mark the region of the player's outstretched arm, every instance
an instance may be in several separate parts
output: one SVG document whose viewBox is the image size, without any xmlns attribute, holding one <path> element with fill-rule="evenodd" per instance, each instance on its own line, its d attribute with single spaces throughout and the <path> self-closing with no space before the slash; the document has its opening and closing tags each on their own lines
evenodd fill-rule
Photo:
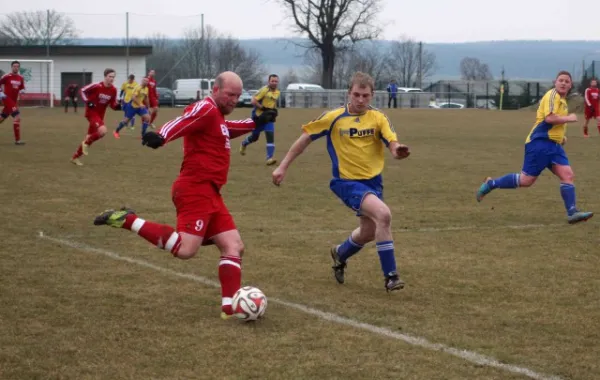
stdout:
<svg viewBox="0 0 600 380">
<path fill-rule="evenodd" d="M 281 162 L 279 166 L 275 169 L 272 175 L 272 179 L 274 184 L 278 186 L 280 185 L 284 178 L 287 170 L 291 164 L 310 144 L 312 140 L 309 134 L 303 133 L 292 145 L 287 153 L 285 157 Z"/>
<path fill-rule="evenodd" d="M 391 141 L 388 147 L 390 151 L 395 159 L 402 159 L 406 158 L 411 154 L 410 149 L 407 145 L 401 144 L 396 141 Z"/>
<path fill-rule="evenodd" d="M 552 113 L 547 116 L 546 115 L 545 121 L 550 124 L 554 125 L 559 124 L 570 123 L 577 122 L 577 115 L 573 113 L 570 114 L 566 116 L 560 116 Z"/>
</svg>

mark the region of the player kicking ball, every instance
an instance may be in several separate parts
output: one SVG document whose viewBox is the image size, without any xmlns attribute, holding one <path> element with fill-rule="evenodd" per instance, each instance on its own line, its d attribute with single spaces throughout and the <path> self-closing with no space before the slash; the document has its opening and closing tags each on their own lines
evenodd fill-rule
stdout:
<svg viewBox="0 0 600 380">
<path fill-rule="evenodd" d="M 117 97 L 117 89 L 113 85 L 115 77 L 115 70 L 108 68 L 104 70 L 104 77 L 103 81 L 87 85 L 81 91 L 81 95 L 85 105 L 85 116 L 89 123 L 88 130 L 86 137 L 72 157 L 71 162 L 79 167 L 83 165 L 79 158 L 83 155 L 88 155 L 88 149 L 94 142 L 100 139 L 106 134 L 107 130 L 104 120 L 106 109 L 110 106 L 115 112 L 122 109 Z"/>
<path fill-rule="evenodd" d="M 169 251 L 174 257 L 185 260 L 194 257 L 201 246 L 215 244 L 221 252 L 218 271 L 222 295 L 221 317 L 226 320 L 233 315 L 232 298 L 241 285 L 243 243 L 234 221 L 221 196 L 221 188 L 226 184 L 230 161 L 230 139 L 250 132 L 256 127 L 272 121 L 274 114 L 266 112 L 257 120 L 258 125 L 252 120 L 230 121 L 223 118 L 233 111 L 242 93 L 242 81 L 238 75 L 232 72 L 224 72 L 215 79 L 212 95 L 187 107 L 182 116 L 168 122 L 157 132 L 147 132 L 142 139 L 144 145 L 156 149 L 179 138 L 183 138 L 184 155 L 180 173 L 172 187 L 172 200 L 176 208 L 177 218 L 176 228 L 142 219 L 132 210 L 124 208 L 118 211 L 108 210 L 97 216 L 94 221 L 94 225 L 103 225 L 130 230 L 159 248 Z"/>
<path fill-rule="evenodd" d="M 381 173 L 384 167 L 384 146 L 388 148 L 395 159 L 404 159 L 411 153 L 407 146 L 399 143 L 394 129 L 386 115 L 370 106 L 374 91 L 374 81 L 369 75 L 359 72 L 352 77 L 349 92 L 349 103 L 345 106 L 324 113 L 317 119 L 302 126 L 303 133 L 293 144 L 278 168 L 272 174 L 273 184 L 280 186 L 290 165 L 308 146 L 311 142 L 321 137 L 326 137 L 328 150 L 332 163 L 333 178 L 330 182 L 330 189 L 342 200 L 345 205 L 355 211 L 359 219 L 359 225 L 343 243 L 331 249 L 334 276 L 338 283 L 344 283 L 347 261 L 368 243 L 375 240 L 384 279 L 384 286 L 387 291 L 403 289 L 405 282 L 400 279 L 396 266 L 395 251 L 391 227 L 392 213 L 383 200 L 383 186 Z"/>
<path fill-rule="evenodd" d="M 555 80 L 555 87 L 547 92 L 540 102 L 535 123 L 526 140 L 524 162 L 521 173 L 513 173 L 494 179 L 488 177 L 478 190 L 476 196 L 477 201 L 481 202 L 484 197 L 495 189 L 515 189 L 521 187 L 530 187 L 535 183 L 539 175 L 546 169 L 550 169 L 560 180 L 560 191 L 567 213 L 567 220 L 569 224 L 573 224 L 588 220 L 592 217 L 594 213 L 577 210 L 575 188 L 573 180 L 574 174 L 563 147 L 567 140 L 565 135 L 567 123 L 577 122 L 577 115 L 568 113 L 566 97 L 572 86 L 572 77 L 568 71 L 560 71 Z"/>
</svg>

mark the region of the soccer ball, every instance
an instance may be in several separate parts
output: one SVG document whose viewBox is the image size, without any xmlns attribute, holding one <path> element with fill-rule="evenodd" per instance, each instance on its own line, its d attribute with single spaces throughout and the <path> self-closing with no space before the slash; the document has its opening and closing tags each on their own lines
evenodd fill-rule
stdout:
<svg viewBox="0 0 600 380">
<path fill-rule="evenodd" d="M 258 288 L 250 286 L 244 286 L 235 293 L 232 300 L 232 308 L 235 316 L 239 319 L 245 321 L 255 321 L 264 315 L 267 307 L 267 299 L 263 292 Z"/>
</svg>

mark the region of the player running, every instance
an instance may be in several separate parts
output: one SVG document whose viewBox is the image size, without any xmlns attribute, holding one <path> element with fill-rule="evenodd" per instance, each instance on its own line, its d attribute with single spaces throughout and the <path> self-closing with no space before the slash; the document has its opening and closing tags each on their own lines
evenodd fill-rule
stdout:
<svg viewBox="0 0 600 380">
<path fill-rule="evenodd" d="M 19 74 L 20 66 L 20 61 L 11 61 L 11 72 L 4 75 L 0 78 L 0 99 L 3 104 L 3 108 L 0 114 L 0 124 L 4 122 L 10 115 L 13 119 L 13 129 L 15 141 L 15 145 L 23 145 L 26 143 L 21 140 L 20 121 L 21 123 L 20 111 L 18 108 L 18 99 L 20 94 L 25 91 L 24 78 Z"/>
<path fill-rule="evenodd" d="M 157 132 L 148 132 L 143 137 L 143 144 L 155 149 L 182 137 L 183 141 L 184 155 L 180 173 L 172 186 L 172 200 L 176 208 L 177 218 L 176 228 L 142 219 L 132 210 L 124 208 L 118 211 L 108 210 L 96 217 L 93 224 L 127 229 L 139 235 L 154 245 L 171 253 L 175 257 L 185 260 L 194 257 L 202 245 L 216 244 L 221 253 L 218 272 L 221 285 L 222 298 L 221 317 L 227 320 L 233 313 L 231 304 L 233 295 L 241 286 L 241 263 L 244 246 L 233 219 L 223 201 L 220 190 L 226 184 L 230 162 L 230 138 L 235 138 L 249 132 L 255 128 L 255 122 L 250 119 L 239 121 L 226 121 L 224 117 L 233 111 L 242 92 L 242 81 L 238 75 L 232 72 L 224 72 L 217 76 L 214 83 L 212 95 L 187 107 L 182 116 L 168 122 Z M 266 112 L 257 120 L 259 125 L 272 121 L 273 114 Z"/>
<path fill-rule="evenodd" d="M 81 91 L 81 96 L 85 104 L 85 116 L 89 123 L 88 131 L 86 137 L 72 157 L 71 162 L 76 165 L 81 166 L 84 164 L 78 159 L 83 155 L 88 155 L 89 146 L 94 142 L 100 139 L 106 134 L 107 130 L 104 120 L 106 109 L 109 105 L 115 111 L 121 110 L 121 106 L 117 101 L 117 90 L 113 84 L 115 77 L 115 70 L 108 68 L 104 70 L 104 77 L 103 81 L 87 85 Z"/>
<path fill-rule="evenodd" d="M 600 91 L 598 88 L 598 83 L 596 78 L 592 78 L 590 82 L 590 86 L 585 90 L 584 95 L 585 103 L 584 112 L 585 120 L 583 128 L 584 137 L 589 137 L 588 130 L 588 124 L 590 119 L 595 118 L 597 122 L 597 127 L 600 134 Z"/>
<path fill-rule="evenodd" d="M 124 117 L 127 117 L 127 104 L 131 102 L 131 97 L 133 92 L 138 85 L 138 84 L 135 80 L 135 75 L 131 74 L 128 78 L 128 80 L 124 82 L 121 86 L 121 90 L 119 96 L 121 100 L 121 105 L 124 112 Z M 133 131 L 135 123 L 135 116 L 130 119 L 130 127 Z"/>
<path fill-rule="evenodd" d="M 577 122 L 577 117 L 574 113 L 569 114 L 567 105 L 566 96 L 572 86 L 572 77 L 568 71 L 560 71 L 555 80 L 555 87 L 547 92 L 540 102 L 535 123 L 526 139 L 524 161 L 521 173 L 513 173 L 494 179 L 488 177 L 477 192 L 476 198 L 479 202 L 494 189 L 512 189 L 532 186 L 540 174 L 547 168 L 561 180 L 560 191 L 567 213 L 569 225 L 588 220 L 593 216 L 592 212 L 579 211 L 576 206 L 576 197 L 573 179 L 574 175 L 563 147 L 567 140 L 565 135 L 567 123 Z"/>
<path fill-rule="evenodd" d="M 157 116 L 159 106 L 158 95 L 156 85 L 155 74 L 156 74 L 154 69 L 149 70 L 147 77 L 148 79 L 149 94 L 148 92 L 149 98 L 149 102 L 150 124 L 151 128 L 155 129 L 154 122 Z"/>
<path fill-rule="evenodd" d="M 148 94 L 149 90 L 148 85 L 148 78 L 143 77 L 141 84 L 134 89 L 131 95 L 131 101 L 125 105 L 125 117 L 119 124 L 117 128 L 113 133 L 115 138 L 120 138 L 119 132 L 138 114 L 142 119 L 142 129 L 141 133 L 142 137 L 146 133 L 150 119 L 148 112 Z"/>
<path fill-rule="evenodd" d="M 268 76 L 268 84 L 260 89 L 257 94 L 253 97 L 251 102 L 254 107 L 252 113 L 252 117 L 253 119 L 259 116 L 266 110 L 276 110 L 278 99 L 280 95 L 280 91 L 278 88 L 279 78 L 275 73 Z M 261 132 L 264 131 L 266 140 L 266 165 L 272 165 L 276 163 L 276 161 L 273 157 L 275 151 L 274 134 L 274 120 L 272 123 L 268 123 L 262 128 L 257 128 L 248 136 L 242 141 L 240 148 L 240 154 L 245 156 L 246 147 L 254 142 L 258 140 Z"/>
<path fill-rule="evenodd" d="M 375 240 L 384 278 L 384 286 L 387 291 L 403 289 L 405 283 L 400 279 L 396 266 L 391 225 L 391 211 L 383 200 L 383 186 L 381 173 L 384 167 L 384 145 L 388 148 L 395 159 L 404 159 L 411 153 L 407 146 L 399 143 L 394 129 L 386 115 L 370 106 L 374 91 L 374 80 L 368 75 L 357 71 L 352 78 L 349 90 L 349 104 L 324 113 L 317 119 L 302 126 L 303 133 L 293 144 L 278 168 L 274 170 L 272 177 L 275 185 L 281 184 L 291 163 L 305 150 L 312 141 L 325 136 L 332 164 L 333 178 L 330 182 L 330 189 L 342 200 L 345 205 L 354 210 L 359 218 L 359 225 L 343 243 L 331 248 L 330 254 L 333 260 L 333 272 L 338 283 L 343 284 L 345 279 L 344 274 L 348 259 L 359 252 L 368 243 Z"/>
<path fill-rule="evenodd" d="M 78 96 L 77 96 L 79 89 L 79 85 L 76 83 L 71 83 L 65 88 L 64 97 L 64 112 L 68 114 L 69 102 L 73 102 L 72 103 L 74 109 L 74 113 L 77 113 L 77 109 L 78 105 L 77 106 Z"/>
</svg>

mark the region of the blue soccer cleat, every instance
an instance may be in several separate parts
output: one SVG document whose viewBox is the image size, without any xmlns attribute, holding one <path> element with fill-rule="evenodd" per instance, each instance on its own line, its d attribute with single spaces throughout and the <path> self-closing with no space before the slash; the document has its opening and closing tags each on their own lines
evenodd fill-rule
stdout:
<svg viewBox="0 0 600 380">
<path fill-rule="evenodd" d="M 492 179 L 491 177 L 487 177 L 483 183 L 482 183 L 477 192 L 476 196 L 477 202 L 481 202 L 483 198 L 493 190 L 489 185 L 488 182 Z"/>
<path fill-rule="evenodd" d="M 578 211 L 573 214 L 569 216 L 568 217 L 568 223 L 571 224 L 575 224 L 580 222 L 584 222 L 588 220 L 593 217 L 593 212 L 588 212 Z"/>
</svg>

